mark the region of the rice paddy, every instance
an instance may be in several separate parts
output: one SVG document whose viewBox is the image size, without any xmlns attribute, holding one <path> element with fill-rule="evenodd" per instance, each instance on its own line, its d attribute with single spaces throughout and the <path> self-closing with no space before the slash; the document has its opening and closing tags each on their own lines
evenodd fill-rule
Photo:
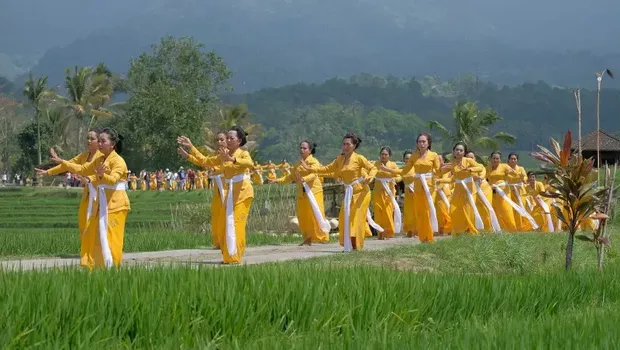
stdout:
<svg viewBox="0 0 620 350">
<path fill-rule="evenodd" d="M 219 268 L 176 265 L 146 268 L 126 267 L 116 270 L 90 272 L 77 268 L 14 272 L 0 271 L 0 343 L 1 348 L 92 348 L 311 349 L 508 348 L 557 348 L 596 349 L 615 348 L 620 340 L 616 330 L 620 317 L 620 259 L 615 247 L 607 252 L 604 272 L 596 272 L 596 252 L 588 243 L 576 241 L 573 272 L 563 272 L 565 234 L 531 234 L 460 236 L 429 244 L 336 255 L 299 261 Z M 0 192 L 0 214 L 10 213 L 0 219 L 0 251 L 2 256 L 77 252 L 76 206 L 80 196 L 64 190 Z M 207 246 L 209 234 L 196 225 L 189 208 L 208 204 L 207 193 L 133 193 L 131 198 L 135 216 L 128 225 L 127 248 L 134 251 Z M 258 234 L 259 228 L 267 232 L 268 218 L 253 229 L 254 244 L 295 241 L 299 239 L 286 234 Z M 289 203 L 270 200 L 280 213 Z M 255 218 L 261 220 L 258 206 Z"/>
</svg>

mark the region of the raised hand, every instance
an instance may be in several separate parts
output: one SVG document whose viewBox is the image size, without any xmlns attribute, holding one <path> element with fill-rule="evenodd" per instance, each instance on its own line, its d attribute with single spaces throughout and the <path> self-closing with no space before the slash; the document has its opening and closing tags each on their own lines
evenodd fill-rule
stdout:
<svg viewBox="0 0 620 350">
<path fill-rule="evenodd" d="M 37 176 L 45 176 L 47 175 L 47 171 L 42 169 L 34 168 L 34 169 L 36 172 Z"/>
<path fill-rule="evenodd" d="M 305 161 L 306 160 L 301 159 L 300 162 L 301 166 L 306 169 L 309 170 L 311 169 L 307 164 Z"/>
<path fill-rule="evenodd" d="M 303 180 L 300 173 L 299 172 L 295 172 L 295 176 L 296 182 L 297 184 L 301 184 L 303 181 Z"/>
<path fill-rule="evenodd" d="M 183 146 L 188 148 L 192 148 L 193 146 L 192 142 L 191 141 L 188 137 L 184 136 L 179 136 L 177 139 L 177 143 Z"/>
<path fill-rule="evenodd" d="M 394 169 L 389 168 L 382 164 L 380 168 L 380 170 L 390 173 L 394 173 Z"/>
<path fill-rule="evenodd" d="M 224 147 L 220 147 L 218 150 L 218 155 L 220 159 L 224 162 L 231 161 L 229 162 L 234 162 L 235 158 L 230 155 L 228 149 Z"/>
<path fill-rule="evenodd" d="M 102 178 L 104 175 L 107 169 L 107 167 L 103 164 L 102 164 L 96 169 L 96 173 L 99 178 Z"/>
<path fill-rule="evenodd" d="M 63 161 L 64 160 L 59 157 L 58 156 L 53 148 L 50 148 L 50 160 L 55 163 L 58 164 L 62 163 Z"/>
</svg>

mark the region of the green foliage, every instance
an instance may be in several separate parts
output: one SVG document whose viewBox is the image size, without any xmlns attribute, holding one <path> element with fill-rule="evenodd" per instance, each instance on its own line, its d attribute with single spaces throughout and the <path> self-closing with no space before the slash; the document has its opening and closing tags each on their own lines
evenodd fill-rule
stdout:
<svg viewBox="0 0 620 350">
<path fill-rule="evenodd" d="M 217 93 L 221 92 L 227 87 L 226 83 L 231 74 L 223 60 L 213 52 L 205 53 L 200 50 L 204 47 L 191 38 L 176 38 L 168 37 L 162 39 L 159 45 L 153 45 L 151 54 L 144 53 L 137 59 L 132 61 L 127 80 L 127 89 L 131 96 L 129 100 L 124 126 L 128 149 L 132 154 L 129 160 L 134 166 L 145 167 L 174 167 L 182 163 L 176 152 L 176 137 L 184 135 L 196 140 L 202 139 L 201 129 L 205 122 L 204 118 L 218 100 Z"/>
<path fill-rule="evenodd" d="M 42 121 L 40 123 L 34 122 L 27 123 L 17 136 L 17 145 L 21 152 L 21 153 L 15 164 L 15 170 L 26 174 L 31 174 L 35 166 L 41 165 L 38 154 L 38 133 L 40 136 L 40 143 L 42 148 L 48 150 L 52 145 L 52 129 L 47 121 Z"/>
</svg>

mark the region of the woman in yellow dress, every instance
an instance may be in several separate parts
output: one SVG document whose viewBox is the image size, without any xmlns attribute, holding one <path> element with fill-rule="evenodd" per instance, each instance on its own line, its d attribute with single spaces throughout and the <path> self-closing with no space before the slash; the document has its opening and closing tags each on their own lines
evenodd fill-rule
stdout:
<svg viewBox="0 0 620 350">
<path fill-rule="evenodd" d="M 542 193 L 546 191 L 544 184 L 541 182 L 537 181 L 535 172 L 527 172 L 528 180 L 526 188 L 528 196 L 533 203 L 533 207 L 530 212 L 542 232 L 554 232 L 554 227 L 548 200 L 540 195 Z"/>
<path fill-rule="evenodd" d="M 479 168 L 482 169 L 478 172 L 471 172 L 474 178 L 476 194 L 476 206 L 484 225 L 484 231 L 491 232 L 501 232 L 501 228 L 495 212 L 492 205 L 493 199 L 493 190 L 486 179 L 486 168 L 479 163 L 477 163 Z M 474 151 L 468 151 L 466 157 L 475 161 L 476 157 Z"/>
<path fill-rule="evenodd" d="M 471 235 L 479 234 L 479 230 L 484 230 L 484 224 L 476 206 L 476 196 L 475 183 L 473 177 L 473 173 L 479 173 L 483 168 L 476 163 L 476 161 L 465 157 L 467 149 L 464 143 L 459 142 L 454 145 L 453 150 L 454 159 L 449 163 L 444 164 L 442 170 L 450 170 L 453 175 L 453 180 L 455 184 L 454 189 L 450 203 L 450 214 L 452 227 L 451 231 L 454 236 L 465 232 Z"/>
<path fill-rule="evenodd" d="M 413 237 L 416 233 L 415 213 L 414 196 L 414 189 L 415 171 L 413 167 L 408 173 L 402 175 L 402 180 L 404 183 L 404 194 L 403 217 L 403 227 L 402 231 L 407 233 L 407 237 Z M 411 150 L 406 150 L 403 155 L 403 162 L 407 164 L 413 153 Z"/>
<path fill-rule="evenodd" d="M 83 238 L 86 232 L 87 223 L 90 218 L 89 209 L 92 213 L 92 208 L 97 196 L 96 188 L 91 184 L 86 184 L 83 189 L 78 211 L 78 228 L 81 245 L 80 252 L 80 257 L 83 257 L 86 251 Z M 87 144 L 87 150 L 68 161 L 73 164 L 82 165 L 91 162 L 95 159 L 102 156 L 99 147 L 98 139 L 99 133 L 99 129 L 92 129 L 88 131 L 86 140 Z M 40 176 L 44 175 L 51 176 L 57 175 L 70 170 L 62 164 L 56 166 L 47 170 L 35 169 Z M 52 157 L 56 157 L 55 151 L 51 148 L 50 153 Z"/>
<path fill-rule="evenodd" d="M 137 186 L 137 181 L 138 179 L 136 175 L 130 171 L 129 170 L 130 176 L 129 174 L 130 185 L 130 189 L 134 191 L 138 189 Z"/>
<path fill-rule="evenodd" d="M 127 186 L 126 180 L 128 171 L 125 161 L 119 154 L 122 150 L 122 137 L 112 128 L 103 128 L 98 136 L 99 151 L 103 154 L 90 162 L 80 165 L 63 160 L 57 157 L 52 157 L 51 160 L 62 165 L 72 172 L 85 177 L 87 182 L 97 188 L 97 199 L 93 205 L 92 211 L 83 240 L 85 248 L 85 255 L 81 257 L 81 265 L 91 268 L 96 267 L 105 267 L 120 266 L 122 259 L 124 240 L 125 222 L 131 206 L 126 192 Z"/>
<path fill-rule="evenodd" d="M 518 154 L 514 153 L 510 153 L 508 157 L 508 164 L 513 170 L 513 172 L 507 174 L 506 182 L 508 183 L 511 200 L 524 210 L 528 212 L 529 206 L 526 199 L 527 192 L 525 188 L 525 184 L 527 181 L 527 175 L 525 169 L 518 165 Z M 519 211 L 515 210 L 514 215 L 517 231 L 522 232 L 526 232 L 538 228 L 538 226 L 533 219 L 528 220 L 529 212 L 527 217 L 520 215 Z"/>
<path fill-rule="evenodd" d="M 330 223 L 326 220 L 324 212 L 323 189 L 321 184 L 317 175 L 305 169 L 300 162 L 295 165 L 292 173 L 275 180 L 269 180 L 270 183 L 276 183 L 280 184 L 294 182 L 297 184 L 297 215 L 300 229 L 304 238 L 303 242 L 300 246 L 306 245 L 310 246 L 314 242 L 328 242 L 329 239 Z M 322 166 L 314 156 L 316 149 L 316 144 L 308 140 L 305 140 L 300 143 L 300 156 L 307 166 L 313 169 L 317 169 Z"/>
<path fill-rule="evenodd" d="M 431 151 L 432 143 L 431 135 L 427 133 L 422 133 L 416 138 L 417 149 L 405 166 L 396 172 L 400 174 L 407 174 L 413 169 L 415 170 L 414 191 L 414 204 L 415 208 L 417 233 L 421 242 L 430 242 L 434 241 L 434 233 L 438 231 L 438 226 L 437 215 L 434 204 L 435 192 L 435 180 L 440 169 L 441 161 L 437 153 Z"/>
<path fill-rule="evenodd" d="M 373 190 L 372 199 L 373 205 L 374 221 L 384 230 L 378 232 L 379 240 L 388 239 L 393 237 L 395 233 L 400 233 L 402 225 L 402 214 L 399 206 L 396 200 L 396 190 L 394 185 L 398 177 L 397 173 L 380 170 L 384 167 L 391 169 L 398 169 L 397 164 L 390 160 L 392 153 L 390 147 L 385 146 L 380 149 L 380 159 L 375 162 L 375 167 L 379 169 L 376 175 Z"/>
<path fill-rule="evenodd" d="M 256 160 L 254 163 L 254 167 L 252 173 L 252 181 L 254 185 L 262 185 L 263 183 L 263 174 L 262 176 L 263 171 L 262 167 Z"/>
<path fill-rule="evenodd" d="M 282 176 L 287 176 L 291 173 L 290 168 L 291 168 L 289 163 L 285 160 L 287 159 L 283 159 L 280 165 L 277 166 L 278 170 L 279 168 L 282 173 Z"/>
<path fill-rule="evenodd" d="M 247 143 L 247 138 L 243 129 L 239 126 L 233 126 L 227 133 L 226 147 L 220 147 L 216 156 L 206 157 L 199 152 L 192 144 L 188 137 L 180 136 L 177 141 L 180 145 L 179 154 L 187 159 L 191 153 L 200 167 L 219 167 L 223 175 L 222 179 L 225 202 L 223 209 L 216 219 L 220 221 L 222 226 L 218 225 L 218 238 L 220 245 L 224 264 L 238 264 L 242 262 L 242 258 L 246 245 L 246 225 L 254 195 L 252 184 L 250 180 L 249 171 L 254 168 L 253 162 L 248 151 L 240 148 Z M 189 153 L 183 148 L 189 148 Z"/>
<path fill-rule="evenodd" d="M 264 169 L 266 168 L 268 172 L 267 177 L 268 180 L 277 179 L 276 169 L 277 167 L 270 159 L 267 164 L 261 167 Z"/>
<path fill-rule="evenodd" d="M 363 156 L 355 152 L 362 140 L 353 133 L 348 133 L 343 137 L 342 154 L 338 158 L 328 165 L 318 168 L 312 168 L 302 160 L 301 164 L 304 168 L 314 174 L 343 179 L 345 189 L 345 194 L 342 207 L 339 216 L 339 240 L 346 253 L 351 251 L 364 248 L 365 230 L 367 226 L 367 213 L 371 198 L 369 184 L 377 173 L 377 168 Z M 362 177 L 362 169 L 367 170 L 367 175 Z"/>
<path fill-rule="evenodd" d="M 450 213 L 451 206 L 450 205 L 450 198 L 452 197 L 453 187 L 453 175 L 451 171 L 445 171 L 441 170 L 437 173 L 436 182 L 436 195 L 434 201 L 438 225 L 438 235 L 442 235 L 447 232 L 449 235 L 452 230 L 452 225 Z M 441 155 L 439 155 L 441 162 L 441 166 L 449 162 Z"/>
</svg>

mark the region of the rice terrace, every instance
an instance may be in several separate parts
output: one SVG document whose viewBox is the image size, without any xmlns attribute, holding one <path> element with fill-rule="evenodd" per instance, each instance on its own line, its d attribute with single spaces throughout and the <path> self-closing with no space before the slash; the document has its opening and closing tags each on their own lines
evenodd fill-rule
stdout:
<svg viewBox="0 0 620 350">
<path fill-rule="evenodd" d="M 620 85 L 615 76 L 620 59 L 613 34 L 619 31 L 620 2 L 596 7 L 570 0 L 560 5 L 534 0 L 494 3 L 485 0 L 429 2 L 339 0 L 329 4 L 316 1 L 93 1 L 64 0 L 53 2 L 12 1 L 0 11 L 0 195 L 0 349 L 618 349 L 620 342 L 620 267 L 618 201 L 620 186 Z"/>
</svg>

